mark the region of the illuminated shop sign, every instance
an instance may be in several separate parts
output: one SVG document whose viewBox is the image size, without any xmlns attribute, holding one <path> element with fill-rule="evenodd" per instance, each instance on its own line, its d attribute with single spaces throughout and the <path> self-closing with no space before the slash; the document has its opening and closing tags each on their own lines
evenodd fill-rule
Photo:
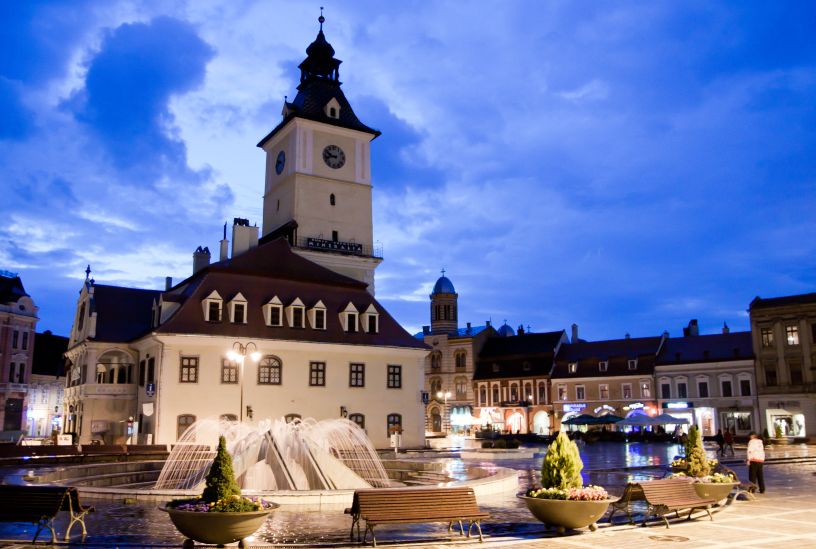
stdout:
<svg viewBox="0 0 816 549">
<path fill-rule="evenodd" d="M 586 404 L 564 404 L 563 407 L 563 411 L 566 412 L 580 412 L 584 410 L 587 406 Z"/>
<path fill-rule="evenodd" d="M 607 405 L 603 405 L 594 409 L 594 413 L 597 414 L 602 411 L 606 411 L 613 412 L 616 410 L 614 407 Z"/>
<path fill-rule="evenodd" d="M 667 402 L 669 403 L 665 403 L 665 407 L 671 409 L 686 409 L 692 407 L 693 407 L 691 403 L 687 402 Z"/>
<path fill-rule="evenodd" d="M 636 402 L 628 405 L 628 409 L 631 410 L 643 409 L 645 406 L 644 404 L 640 402 Z"/>
</svg>

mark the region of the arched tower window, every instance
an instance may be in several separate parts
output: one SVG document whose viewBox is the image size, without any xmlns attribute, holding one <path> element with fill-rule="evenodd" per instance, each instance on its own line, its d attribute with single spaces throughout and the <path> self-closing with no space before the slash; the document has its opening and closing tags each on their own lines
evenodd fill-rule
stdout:
<svg viewBox="0 0 816 549">
<path fill-rule="evenodd" d="M 431 355 L 431 369 L 437 371 L 441 368 L 442 356 L 441 352 L 435 350 Z"/>
<path fill-rule="evenodd" d="M 336 199 L 334 193 L 330 194 L 330 204 L 331 206 L 335 206 L 336 204 Z"/>
</svg>

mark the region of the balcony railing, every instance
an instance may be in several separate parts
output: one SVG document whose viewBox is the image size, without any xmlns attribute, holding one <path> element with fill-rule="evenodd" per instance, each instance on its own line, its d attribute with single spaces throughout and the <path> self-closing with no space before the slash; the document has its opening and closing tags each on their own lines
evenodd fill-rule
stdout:
<svg viewBox="0 0 816 549">
<path fill-rule="evenodd" d="M 382 259 L 382 245 L 370 246 L 354 242 L 337 241 L 314 237 L 302 237 L 297 239 L 295 247 L 308 250 L 364 257 L 370 257 Z"/>
</svg>

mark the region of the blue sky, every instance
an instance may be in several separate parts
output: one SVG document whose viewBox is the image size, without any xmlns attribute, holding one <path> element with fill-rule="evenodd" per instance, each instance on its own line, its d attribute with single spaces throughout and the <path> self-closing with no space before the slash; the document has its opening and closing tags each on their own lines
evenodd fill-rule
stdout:
<svg viewBox="0 0 816 549">
<path fill-rule="evenodd" d="M 700 318 L 702 332 L 716 332 L 725 320 L 733 329 L 748 329 L 747 307 L 752 298 L 816 291 L 816 36 L 812 31 L 816 5 L 806 2 L 372 2 L 325 2 L 326 34 L 340 58 L 344 91 L 363 122 L 384 132 L 373 144 L 375 239 L 383 245 L 385 260 L 377 271 L 377 296 L 410 331 L 428 323 L 428 294 L 443 266 L 459 292 L 460 322 L 525 324 L 540 332 L 579 325 L 582 338 L 593 339 L 679 333 L 690 318 Z M 190 274 L 192 251 L 201 244 L 215 251 L 224 220 L 240 216 L 261 224 L 264 154 L 254 144 L 278 123 L 284 95 L 294 96 L 299 64 L 317 31 L 318 3 L 267 1 L 84 1 L 0 2 L 0 175 L 4 196 L 0 203 L 0 268 L 18 272 L 41 311 L 39 328 L 67 334 L 87 263 L 98 283 L 162 288 L 165 275 L 180 280 Z"/>
</svg>

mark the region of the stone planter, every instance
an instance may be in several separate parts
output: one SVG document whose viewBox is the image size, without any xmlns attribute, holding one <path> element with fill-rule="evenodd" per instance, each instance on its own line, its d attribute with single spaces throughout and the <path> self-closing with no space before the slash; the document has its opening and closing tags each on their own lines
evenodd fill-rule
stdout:
<svg viewBox="0 0 816 549">
<path fill-rule="evenodd" d="M 240 548 L 244 546 L 243 539 L 255 533 L 264 523 L 268 515 L 278 507 L 276 504 L 274 508 L 260 511 L 238 512 L 208 512 L 182 511 L 161 507 L 163 511 L 167 512 L 174 525 L 180 533 L 188 538 L 184 543 L 184 547 L 192 547 L 194 541 L 221 546 L 238 541 Z"/>
<path fill-rule="evenodd" d="M 711 499 L 718 501 L 724 500 L 738 483 L 712 483 L 696 482 L 693 485 L 697 494 L 700 498 Z"/>
<path fill-rule="evenodd" d="M 567 528 L 571 529 L 588 527 L 593 531 L 597 529 L 596 523 L 606 512 L 612 500 L 588 501 L 558 500 L 529 497 L 522 497 L 531 513 L 540 521 L 548 526 L 556 527 L 559 534 L 563 534 Z"/>
<path fill-rule="evenodd" d="M 777 438 L 772 438 L 771 440 L 773 445 L 787 445 L 791 444 L 791 439 L 787 437 L 781 437 Z"/>
</svg>

